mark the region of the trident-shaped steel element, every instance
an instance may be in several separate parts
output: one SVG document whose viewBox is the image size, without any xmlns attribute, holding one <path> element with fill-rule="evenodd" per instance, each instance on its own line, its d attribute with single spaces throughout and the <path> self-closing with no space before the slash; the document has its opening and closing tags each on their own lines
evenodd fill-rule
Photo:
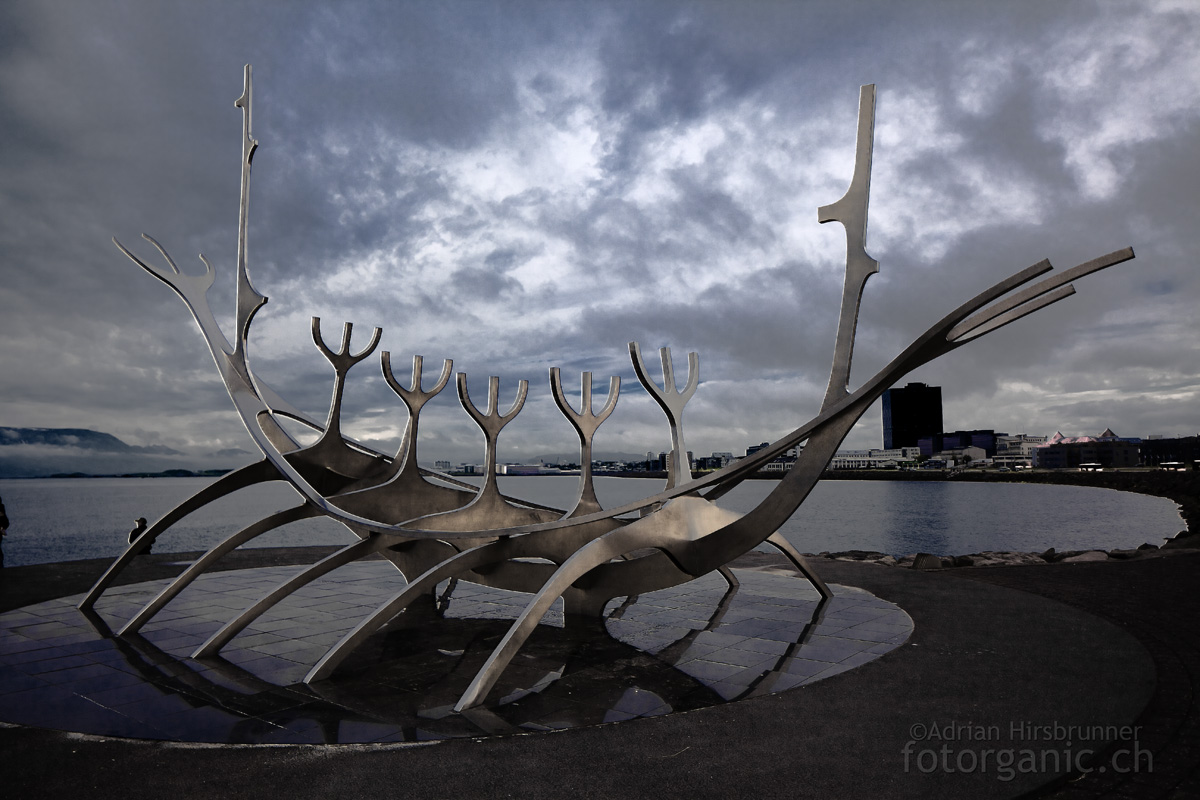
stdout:
<svg viewBox="0 0 1200 800">
<path fill-rule="evenodd" d="M 431 399 L 444 389 L 452 373 L 453 359 L 445 359 L 441 373 L 434 387 L 427 391 L 422 389 L 423 356 L 413 355 L 411 389 L 406 389 L 395 379 L 391 365 L 390 351 L 382 351 L 381 356 L 381 364 L 383 375 L 387 383 L 406 405 L 409 413 L 409 420 L 400 450 L 397 454 L 396 460 L 402 471 L 420 475 L 416 455 L 416 446 L 418 434 L 418 420 L 421 409 Z"/>
<path fill-rule="evenodd" d="M 507 413 L 500 415 L 498 409 L 499 376 L 491 376 L 489 380 L 487 413 L 481 413 L 470 399 L 467 388 L 467 375 L 461 372 L 456 377 L 457 390 L 462 407 L 481 429 L 485 437 L 485 481 L 481 495 L 489 492 L 499 494 L 497 483 L 497 441 L 499 433 L 522 409 L 528 393 L 528 381 L 524 379 L 519 380 L 517 397 Z"/>
<path fill-rule="evenodd" d="M 335 370 L 335 384 L 324 433 L 319 441 L 318 446 L 325 442 L 332 442 L 345 447 L 345 442 L 341 435 L 340 422 L 341 408 L 346 376 L 350 368 L 359 363 L 371 354 L 379 343 L 383 329 L 375 327 L 370 341 L 366 348 L 356 354 L 349 353 L 353 327 L 353 322 L 344 322 L 340 349 L 336 353 L 326 344 L 321 333 L 320 317 L 313 316 L 311 320 L 311 329 L 314 343 Z"/>
<path fill-rule="evenodd" d="M 641 383 L 666 414 L 670 425 L 672 449 L 666 488 L 670 489 L 691 482 L 692 476 L 683 434 L 682 419 L 684 408 L 695 392 L 699 380 L 698 353 L 690 352 L 688 356 L 688 379 L 683 391 L 679 393 L 675 382 L 670 347 L 660 348 L 664 385 L 661 391 L 648 375 L 638 342 L 630 342 L 628 346 L 635 372 Z"/>
<path fill-rule="evenodd" d="M 875 85 L 860 86 L 860 96 L 855 167 L 850 186 L 845 195 L 835 203 L 818 208 L 819 223 L 835 221 L 842 223 L 846 232 L 847 252 L 845 279 L 831 375 L 822 410 L 829 408 L 846 397 L 849 392 L 849 380 L 855 333 L 863 289 L 868 278 L 879 270 L 879 263 L 866 253 L 867 220 L 873 140 L 875 101 Z"/>
<path fill-rule="evenodd" d="M 605 421 L 615 408 L 620 390 L 620 376 L 611 376 L 606 404 L 598 414 L 592 414 L 592 372 L 584 371 L 581 377 L 581 410 L 577 414 L 566 399 L 562 387 L 560 369 L 554 366 L 550 371 L 550 382 L 556 404 L 578 434 L 580 441 L 580 481 L 579 496 L 571 512 L 567 514 L 569 518 L 600 511 L 601 507 L 595 493 L 592 475 L 592 439 L 599 426 Z"/>
</svg>

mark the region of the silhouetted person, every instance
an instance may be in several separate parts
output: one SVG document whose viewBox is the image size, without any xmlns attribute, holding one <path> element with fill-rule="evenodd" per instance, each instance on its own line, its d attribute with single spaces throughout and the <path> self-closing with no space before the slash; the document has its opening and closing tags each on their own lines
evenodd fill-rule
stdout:
<svg viewBox="0 0 1200 800">
<path fill-rule="evenodd" d="M 128 541 L 131 545 L 147 530 L 147 522 L 145 518 L 138 517 L 135 522 L 135 526 L 129 533 Z M 152 546 L 151 542 L 142 553 L 144 554 L 150 554 Z"/>
<path fill-rule="evenodd" d="M 3 539 L 6 534 L 9 522 L 2 499 L 0 497 L 0 568 L 4 567 L 4 559 L 2 547 L 3 543 Z"/>
</svg>

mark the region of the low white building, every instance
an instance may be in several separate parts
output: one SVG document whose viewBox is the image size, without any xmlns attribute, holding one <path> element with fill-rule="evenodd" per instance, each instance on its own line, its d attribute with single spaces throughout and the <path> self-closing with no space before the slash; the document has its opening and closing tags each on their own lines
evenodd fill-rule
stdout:
<svg viewBox="0 0 1200 800">
<path fill-rule="evenodd" d="M 894 468 L 915 464 L 920 454 L 920 449 L 916 447 L 903 447 L 901 448 L 839 451 L 830 462 L 830 469 L 861 469 Z"/>
<path fill-rule="evenodd" d="M 1048 437 L 1023 434 L 1008 436 L 996 436 L 996 453 L 992 460 L 994 466 L 1004 466 L 1012 468 L 1028 468 L 1032 466 L 1035 449 L 1047 441 Z"/>
</svg>

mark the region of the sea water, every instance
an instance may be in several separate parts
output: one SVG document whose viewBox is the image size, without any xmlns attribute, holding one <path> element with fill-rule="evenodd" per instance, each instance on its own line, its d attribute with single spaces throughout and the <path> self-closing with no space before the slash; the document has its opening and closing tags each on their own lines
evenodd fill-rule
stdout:
<svg viewBox="0 0 1200 800">
<path fill-rule="evenodd" d="M 822 480 L 781 531 L 802 552 L 873 550 L 899 555 L 916 551 L 956 555 L 992 549 L 1026 551 L 1131 548 L 1146 542 L 1158 544 L 1183 528 L 1177 505 L 1167 499 L 1097 488 L 1005 483 L 852 481 Z M 0 494 L 11 522 L 3 547 L 8 566 L 91 558 L 113 558 L 123 550 L 137 516 L 150 522 L 212 481 L 205 478 L 0 479 Z M 177 552 L 207 549 L 242 527 L 277 511 L 299 504 L 297 492 L 280 482 L 251 486 L 204 507 L 158 537 L 155 552 Z M 356 538 L 341 525 L 325 518 L 296 522 L 251 541 L 249 547 L 349 544 Z M 577 476 L 515 476 L 499 478 L 500 489 L 511 496 L 561 508 L 569 507 L 577 493 Z M 596 477 L 595 485 L 599 501 L 609 509 L 662 491 L 661 479 Z M 779 483 L 754 479 L 743 483 L 719 500 L 719 506 L 747 513 Z"/>
</svg>

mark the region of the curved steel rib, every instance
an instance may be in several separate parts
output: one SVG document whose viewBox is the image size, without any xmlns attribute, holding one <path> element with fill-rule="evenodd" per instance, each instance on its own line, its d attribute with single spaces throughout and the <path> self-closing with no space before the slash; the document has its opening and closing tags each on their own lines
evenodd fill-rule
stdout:
<svg viewBox="0 0 1200 800">
<path fill-rule="evenodd" d="M 556 571 L 525 609 L 464 694 L 456 711 L 481 703 L 491 687 L 557 596 L 586 574 L 594 572 L 588 591 L 594 595 L 592 606 L 630 591 L 619 573 L 635 562 L 611 560 L 640 548 L 658 548 L 688 574 L 696 577 L 719 567 L 765 540 L 799 507 L 815 485 L 828 462 L 855 423 L 884 390 L 913 369 L 965 344 L 970 338 L 951 339 L 950 334 L 970 314 L 1045 269 L 1039 264 L 997 284 L 942 319 L 855 393 L 828 408 L 806 427 L 807 444 L 794 466 L 765 500 L 749 513 L 727 525 L 715 529 L 688 519 L 672 519 L 669 512 L 687 500 L 707 504 L 707 500 L 683 497 L 665 505 L 663 509 L 585 545 Z M 1061 298 L 1054 278 L 1030 289 L 1020 310 L 1028 306 L 1030 311 Z M 996 328 L 1015 320 L 1010 308 L 999 306 L 977 316 L 972 330 L 996 320 Z M 1090 272 L 1133 256 L 1132 252 L 1119 251 L 1086 266 Z"/>
<path fill-rule="evenodd" d="M 349 654 L 414 601 L 434 588 L 443 580 L 456 577 L 467 571 L 508 559 L 537 555 L 527 537 L 514 537 L 494 541 L 460 552 L 431 568 L 408 584 L 404 589 L 382 604 L 362 620 L 326 653 L 303 679 L 306 684 L 329 677 Z"/>
<path fill-rule="evenodd" d="M 116 578 L 133 560 L 154 542 L 159 535 L 181 519 L 207 504 L 228 494 L 257 483 L 280 479 L 280 475 L 271 462 L 264 460 L 227 474 L 190 497 L 169 511 L 156 521 L 113 562 L 76 606 L 81 610 L 91 609 L 97 600 Z"/>
<path fill-rule="evenodd" d="M 280 511 L 244 528 L 228 537 L 197 560 L 132 617 L 119 632 L 121 636 L 136 632 L 168 603 L 225 554 L 246 542 L 274 529 L 293 522 L 318 516 L 320 511 L 307 504 Z"/>
<path fill-rule="evenodd" d="M 805 452 L 813 451 L 807 467 L 794 466 L 764 503 L 745 516 L 730 522 L 731 514 L 698 497 L 679 497 L 650 515 L 588 543 L 567 560 L 526 606 L 464 693 L 454 710 L 460 711 L 483 702 L 495 682 L 556 599 L 582 577 L 603 566 L 614 573 L 630 562 L 612 561 L 617 557 L 646 548 L 655 548 L 666 554 L 691 579 L 718 568 L 767 538 L 762 531 L 775 531 L 805 498 L 819 478 L 829 455 L 835 450 L 873 399 L 847 407 L 809 438 Z M 619 594 L 603 586 L 604 575 L 587 590 L 596 595 L 593 607 Z M 813 584 L 824 597 L 830 592 L 823 582 Z"/>
<path fill-rule="evenodd" d="M 683 497 L 672 501 L 655 513 L 589 542 L 563 563 L 553 575 L 534 596 L 489 657 L 455 707 L 456 712 L 477 705 L 482 702 L 505 668 L 554 602 L 577 580 L 594 568 L 630 552 L 648 547 L 662 547 L 668 541 L 681 541 L 693 536 L 702 536 L 733 515 L 699 498 Z"/>
<path fill-rule="evenodd" d="M 648 497 L 621 506 L 568 520 L 453 531 L 445 531 L 421 525 L 422 519 L 398 525 L 385 524 L 338 510 L 279 455 L 271 457 L 279 469 L 304 497 L 325 510 L 328 515 L 342 522 L 359 526 L 366 531 L 444 538 L 448 540 L 520 534 L 562 528 L 628 514 L 685 494 L 712 488 L 705 496 L 714 500 L 714 493 L 729 482 L 743 479 L 770 461 L 806 439 L 815 427 L 830 418 L 851 402 L 850 396 L 839 403 L 824 410 L 814 419 L 765 448 L 720 470 Z M 914 361 L 904 372 L 882 371 L 878 379 L 889 373 L 893 382 L 912 369 L 960 346 L 971 339 L 944 340 L 951 329 L 966 317 L 1050 269 L 1048 262 L 1041 262 L 999 282 L 934 325 L 893 364 L 909 357 L 910 351 L 923 347 L 922 360 Z M 1127 248 L 1097 259 L 1101 266 L 1110 266 L 1133 257 L 1132 251 Z M 269 448 L 264 430 L 258 426 L 250 431 L 259 446 Z M 1048 296 L 1032 301 L 1040 307 L 1059 300 L 1063 296 Z M 1040 295 L 1047 291 L 1046 285 L 1057 282 L 1055 277 L 1032 288 Z M 935 349 L 928 341 L 937 336 L 942 337 L 944 346 Z M 984 313 L 985 321 L 991 321 L 996 315 L 989 309 Z M 996 320 L 998 328 L 1014 319 Z"/>
<path fill-rule="evenodd" d="M 786 557 L 802 576 L 808 580 L 824 599 L 828 599 L 834 596 L 821 577 L 814 572 L 805 557 L 777 530 L 764 541 L 777 549 Z"/>
<path fill-rule="evenodd" d="M 338 567 L 380 550 L 389 544 L 388 537 L 372 536 L 351 544 L 303 570 L 249 607 L 215 633 L 192 654 L 193 659 L 214 655 L 230 640 L 261 614 L 298 589 Z"/>
</svg>

